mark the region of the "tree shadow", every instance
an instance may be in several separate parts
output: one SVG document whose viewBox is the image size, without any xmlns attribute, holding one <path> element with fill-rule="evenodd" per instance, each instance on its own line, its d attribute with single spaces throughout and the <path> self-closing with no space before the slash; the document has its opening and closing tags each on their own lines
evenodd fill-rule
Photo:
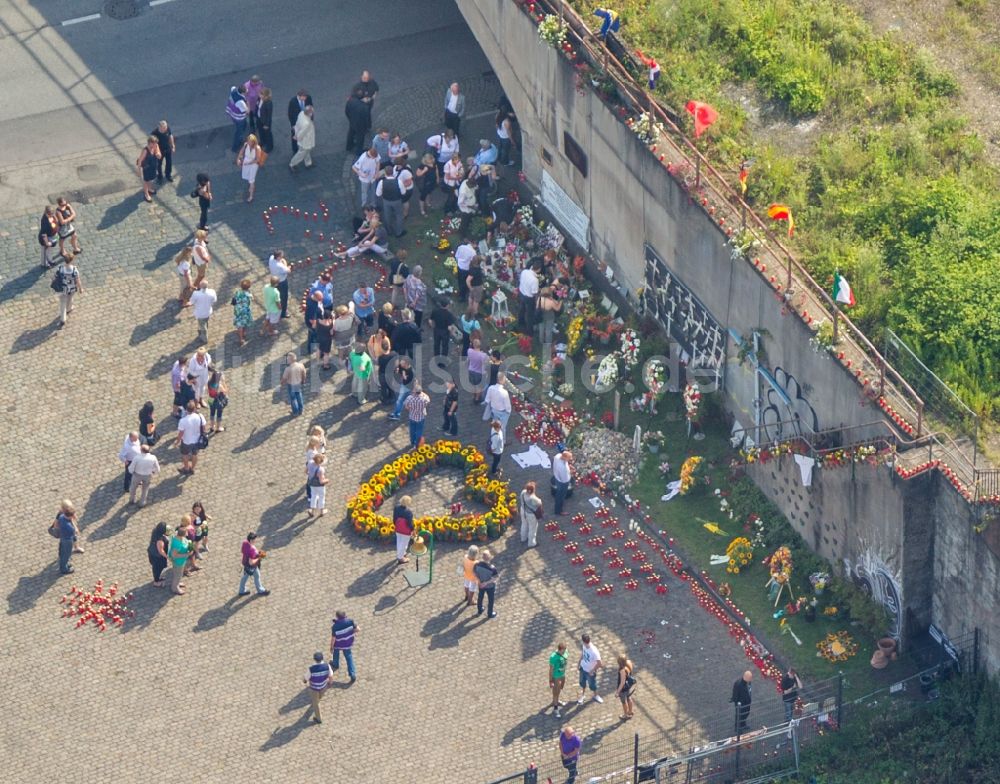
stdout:
<svg viewBox="0 0 1000 784">
<path fill-rule="evenodd" d="M 192 631 L 197 633 L 210 631 L 225 625 L 231 617 L 249 604 L 253 597 L 245 597 L 233 596 L 219 607 L 211 609 L 202 614 Z"/>
<path fill-rule="evenodd" d="M 92 492 L 84 506 L 79 527 L 83 531 L 91 521 L 103 519 L 123 496 L 123 477 L 122 473 L 117 473 L 114 477 L 103 484 L 96 487 Z"/>
<path fill-rule="evenodd" d="M 260 746 L 259 751 L 265 752 L 285 746 L 296 738 L 311 723 L 307 712 L 302 714 L 296 722 L 290 725 L 275 728 L 267 740 Z"/>
<path fill-rule="evenodd" d="M 46 276 L 47 270 L 42 269 L 40 264 L 32 264 L 32 266 L 16 278 L 9 280 L 0 287 L 0 305 L 31 289 L 38 279 Z"/>
<path fill-rule="evenodd" d="M 33 609 L 38 601 L 62 576 L 59 571 L 57 562 L 53 562 L 40 570 L 36 575 L 22 575 L 18 580 L 17 584 L 7 598 L 8 604 L 7 615 L 18 614 Z M 52 539 L 55 548 L 56 539 Z"/>
<path fill-rule="evenodd" d="M 240 454 L 257 448 L 263 445 L 280 426 L 296 418 L 289 411 L 284 416 L 280 417 L 269 424 L 260 428 L 254 427 L 242 445 L 237 446 L 232 449 L 232 454 Z"/>
<path fill-rule="evenodd" d="M 190 244 L 190 240 L 186 239 L 181 241 L 170 243 L 160 248 L 153 259 L 144 265 L 144 269 L 148 271 L 156 270 L 171 260 L 185 247 Z"/>
<path fill-rule="evenodd" d="M 546 608 L 536 613 L 523 627 L 521 636 L 522 660 L 527 661 L 542 653 L 550 647 L 560 626 L 554 615 Z"/>
<path fill-rule="evenodd" d="M 135 212 L 144 199 L 141 189 L 140 191 L 124 198 L 121 202 L 108 208 L 105 212 L 97 226 L 97 231 L 103 231 L 116 225 L 128 218 L 131 213 Z"/>
<path fill-rule="evenodd" d="M 9 353 L 13 354 L 25 351 L 29 351 L 41 346 L 51 338 L 57 334 L 58 317 L 54 317 L 51 321 L 44 325 L 35 329 L 30 329 L 23 332 L 16 338 L 12 345 Z"/>
<path fill-rule="evenodd" d="M 345 596 L 349 598 L 371 595 L 386 584 L 396 569 L 396 563 L 392 561 L 370 570 L 353 581 L 346 589 Z"/>
<path fill-rule="evenodd" d="M 176 300 L 171 299 L 164 302 L 160 310 L 152 314 L 146 322 L 136 325 L 133 330 L 129 340 L 129 345 L 136 346 L 160 332 L 168 329 L 179 321 L 179 314 L 180 308 Z"/>
<path fill-rule="evenodd" d="M 123 628 L 123 632 L 142 631 L 148 627 L 157 613 L 169 602 L 172 596 L 168 586 L 156 587 L 149 581 L 127 592 L 132 595 L 128 607 L 136 613 L 135 618 L 130 620 Z"/>
</svg>

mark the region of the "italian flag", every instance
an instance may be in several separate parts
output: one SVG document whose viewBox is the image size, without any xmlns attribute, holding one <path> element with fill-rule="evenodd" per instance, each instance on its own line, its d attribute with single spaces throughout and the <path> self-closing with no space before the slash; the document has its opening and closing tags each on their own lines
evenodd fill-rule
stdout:
<svg viewBox="0 0 1000 784">
<path fill-rule="evenodd" d="M 841 303 L 848 307 L 853 307 L 856 303 L 854 295 L 850 285 L 846 279 L 837 271 L 834 277 L 833 292 L 833 296 L 836 302 Z"/>
</svg>

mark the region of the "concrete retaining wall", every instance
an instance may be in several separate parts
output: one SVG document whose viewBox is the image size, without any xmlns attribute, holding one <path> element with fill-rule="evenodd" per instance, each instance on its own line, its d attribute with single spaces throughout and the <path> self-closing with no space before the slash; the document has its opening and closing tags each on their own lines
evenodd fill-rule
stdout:
<svg viewBox="0 0 1000 784">
<path fill-rule="evenodd" d="M 631 294 L 644 284 L 647 243 L 723 327 L 742 336 L 765 331 L 766 364 L 792 401 L 791 411 L 819 429 L 865 424 L 879 417 L 878 410 L 865 405 L 855 380 L 826 354 L 816 353 L 809 344 L 810 330 L 793 315 L 785 315 L 769 284 L 746 260 L 733 261 L 723 233 L 610 108 L 590 88 L 578 93 L 571 65 L 552 48 L 540 42 L 534 25 L 512 0 L 457 0 L 458 6 L 489 59 L 517 113 L 522 130 L 523 170 L 537 193 L 545 170 L 590 219 L 589 250 L 595 258 L 605 261 Z M 896 592 L 901 631 L 935 621 L 953 635 L 977 626 L 1000 633 L 991 605 L 1000 587 L 1000 563 L 973 531 L 969 506 L 934 476 L 902 482 L 885 467 L 819 471 L 813 488 L 802 489 L 795 464 L 787 460 L 755 469 L 753 476 L 816 550 L 835 563 L 843 562 Z M 737 379 L 736 363 L 729 361 L 726 368 L 733 381 L 726 389 L 728 407 L 747 425 L 749 383 Z M 564 153 L 564 133 L 569 133 L 588 156 L 588 176 L 582 175 Z M 1000 666 L 1000 656 L 991 653 L 991 664 Z"/>
</svg>

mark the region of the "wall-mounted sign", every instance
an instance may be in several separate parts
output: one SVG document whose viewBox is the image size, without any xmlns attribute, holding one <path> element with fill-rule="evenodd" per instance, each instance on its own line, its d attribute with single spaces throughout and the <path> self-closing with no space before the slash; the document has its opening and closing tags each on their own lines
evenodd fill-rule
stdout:
<svg viewBox="0 0 1000 784">
<path fill-rule="evenodd" d="M 547 171 L 543 170 L 541 181 L 541 202 L 551 213 L 553 217 L 567 235 L 571 237 L 585 251 L 589 250 L 589 218 L 583 211 L 555 181 Z"/>
<path fill-rule="evenodd" d="M 568 132 L 564 131 L 564 153 L 569 160 L 580 172 L 584 177 L 588 177 L 588 157 L 582 148 Z"/>
</svg>

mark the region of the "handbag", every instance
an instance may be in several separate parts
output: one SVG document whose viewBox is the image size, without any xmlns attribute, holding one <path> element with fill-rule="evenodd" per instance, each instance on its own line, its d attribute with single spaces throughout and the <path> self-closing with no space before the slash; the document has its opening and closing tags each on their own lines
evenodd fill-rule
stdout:
<svg viewBox="0 0 1000 784">
<path fill-rule="evenodd" d="M 268 158 L 268 153 L 258 146 L 258 153 L 257 160 L 258 166 L 263 166 Z"/>
<path fill-rule="evenodd" d="M 209 439 L 206 433 L 202 433 L 200 437 L 198 442 L 198 446 L 199 450 L 205 450 L 209 445 Z"/>
<path fill-rule="evenodd" d="M 219 390 L 214 400 L 219 408 L 225 408 L 228 404 L 229 400 L 227 394 Z"/>
<path fill-rule="evenodd" d="M 190 193 L 190 197 L 194 199 L 194 198 L 198 198 L 200 194 L 199 193 L 197 188 Z"/>
<path fill-rule="evenodd" d="M 53 520 L 53 521 L 47 529 L 48 534 L 53 537 L 58 539 L 60 538 L 60 534 L 58 518 Z"/>
</svg>

